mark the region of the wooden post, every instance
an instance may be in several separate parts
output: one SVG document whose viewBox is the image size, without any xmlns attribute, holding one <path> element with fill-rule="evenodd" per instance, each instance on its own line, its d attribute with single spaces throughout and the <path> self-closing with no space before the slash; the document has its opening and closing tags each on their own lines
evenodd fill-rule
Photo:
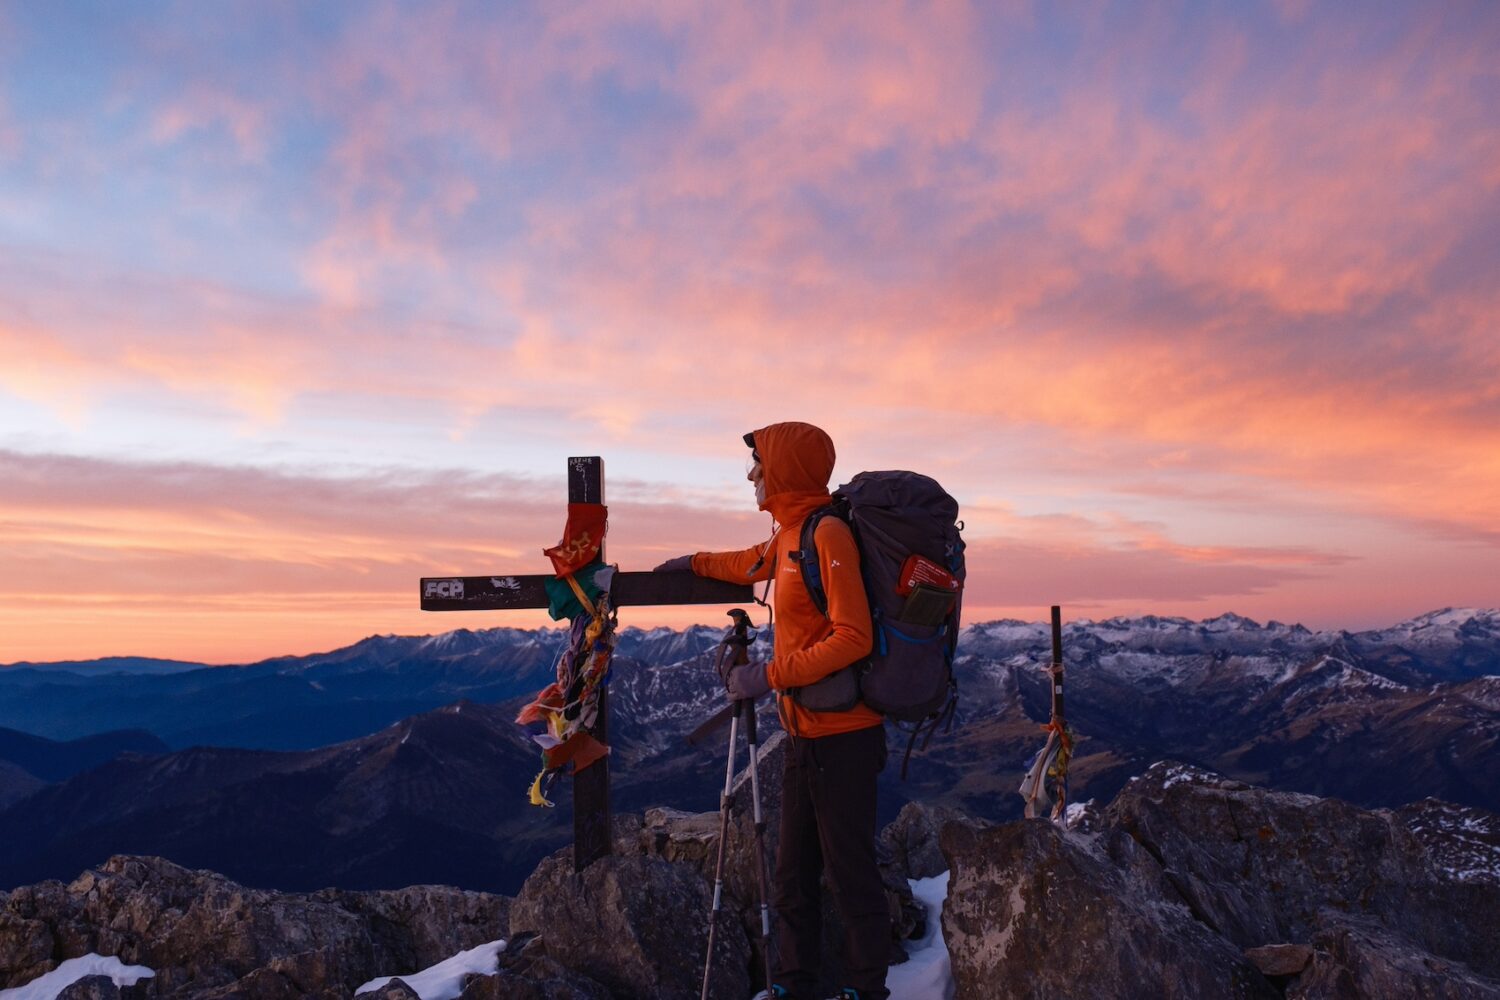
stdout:
<svg viewBox="0 0 1500 1000">
<path fill-rule="evenodd" d="M 606 755 L 574 776 L 574 853 L 575 871 L 581 871 L 594 861 L 611 853 L 611 828 L 609 755 Z M 568 503 L 604 503 L 603 462 L 600 456 L 568 459 Z M 591 734 L 602 743 L 608 746 L 608 687 L 606 683 L 598 688 L 597 717 Z M 600 561 L 607 561 L 602 541 L 599 555 Z"/>
</svg>

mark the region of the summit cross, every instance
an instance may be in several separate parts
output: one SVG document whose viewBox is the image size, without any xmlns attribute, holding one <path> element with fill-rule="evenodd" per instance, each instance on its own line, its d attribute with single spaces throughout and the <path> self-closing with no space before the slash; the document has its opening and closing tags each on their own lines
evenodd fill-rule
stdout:
<svg viewBox="0 0 1500 1000">
<path fill-rule="evenodd" d="M 551 574 L 425 577 L 420 579 L 420 604 L 422 611 L 499 611 L 549 608 L 546 582 L 556 578 Z M 754 600 L 750 584 L 739 585 L 683 573 L 616 572 L 609 589 L 612 607 L 678 605 L 734 605 Z M 611 852 L 608 754 L 574 775 L 574 863 L 576 872 Z M 567 459 L 568 499 L 569 504 L 604 504 L 603 460 L 597 456 Z M 608 743 L 608 686 L 599 687 L 597 721 L 590 733 L 602 743 Z M 605 558 L 601 541 L 600 558 Z"/>
</svg>

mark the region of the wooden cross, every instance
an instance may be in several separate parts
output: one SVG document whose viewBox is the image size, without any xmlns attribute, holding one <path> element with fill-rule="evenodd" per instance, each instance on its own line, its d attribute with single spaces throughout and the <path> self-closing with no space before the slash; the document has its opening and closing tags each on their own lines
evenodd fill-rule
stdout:
<svg viewBox="0 0 1500 1000">
<path fill-rule="evenodd" d="M 419 584 L 422 611 L 483 611 L 547 608 L 549 604 L 545 583 L 555 577 L 549 575 L 496 575 L 477 577 L 423 577 Z M 753 600 L 753 587 L 704 578 L 688 573 L 616 572 L 609 590 L 613 607 L 661 605 L 721 605 L 742 604 Z M 611 852 L 608 755 L 581 771 L 574 778 L 574 848 L 575 872 Z M 568 503 L 604 504 L 603 462 L 599 456 L 568 458 Z M 601 742 L 607 743 L 607 687 L 599 688 L 597 721 L 590 733 Z"/>
</svg>

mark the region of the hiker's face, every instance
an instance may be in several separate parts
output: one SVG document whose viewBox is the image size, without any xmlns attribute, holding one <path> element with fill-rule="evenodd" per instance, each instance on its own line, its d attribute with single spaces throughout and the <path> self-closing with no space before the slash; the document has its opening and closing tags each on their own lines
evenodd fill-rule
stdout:
<svg viewBox="0 0 1500 1000">
<path fill-rule="evenodd" d="M 752 457 L 747 473 L 747 478 L 754 486 L 756 502 L 759 506 L 765 502 L 765 481 L 763 468 L 759 456 L 752 453 Z"/>
</svg>

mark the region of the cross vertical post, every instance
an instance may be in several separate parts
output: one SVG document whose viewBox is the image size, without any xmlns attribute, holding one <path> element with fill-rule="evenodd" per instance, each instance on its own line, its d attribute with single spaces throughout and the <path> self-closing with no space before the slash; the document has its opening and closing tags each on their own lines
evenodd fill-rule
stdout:
<svg viewBox="0 0 1500 1000">
<path fill-rule="evenodd" d="M 580 872 L 594 861 L 612 853 L 609 766 L 609 754 L 574 776 L 574 871 Z M 569 503 L 604 503 L 603 460 L 597 457 L 573 457 L 568 459 L 568 481 Z M 601 743 L 608 745 L 608 684 L 601 684 L 597 693 L 597 716 L 591 734 Z M 599 559 L 607 561 L 601 541 Z"/>
</svg>

